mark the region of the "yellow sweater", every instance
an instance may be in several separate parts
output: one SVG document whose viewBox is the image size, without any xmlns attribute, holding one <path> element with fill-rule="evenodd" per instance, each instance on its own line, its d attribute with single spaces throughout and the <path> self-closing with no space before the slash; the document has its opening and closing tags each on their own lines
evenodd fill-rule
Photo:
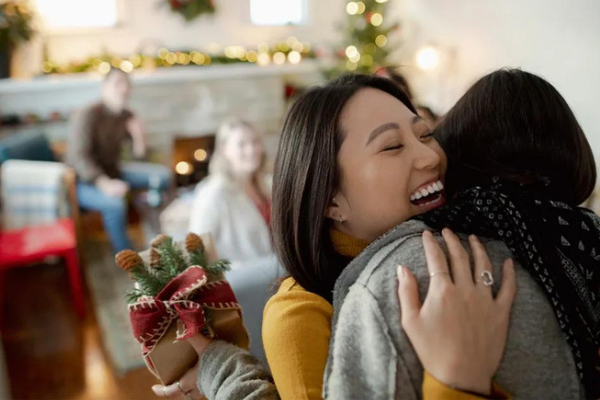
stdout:
<svg viewBox="0 0 600 400">
<path fill-rule="evenodd" d="M 322 399 L 323 377 L 327 360 L 333 310 L 331 304 L 321 297 L 305 290 L 291 278 L 287 278 L 281 285 L 278 291 L 268 302 L 264 310 L 262 334 L 267 360 L 280 396 L 284 400 Z M 425 372 L 423 384 L 423 399 L 473 400 L 481 398 L 474 395 L 449 388 Z M 332 230 L 331 235 L 336 251 L 343 255 L 354 257 L 360 253 L 369 243 L 352 237 L 338 231 Z M 508 399 L 509 397 L 495 386 L 492 398 Z"/>
</svg>

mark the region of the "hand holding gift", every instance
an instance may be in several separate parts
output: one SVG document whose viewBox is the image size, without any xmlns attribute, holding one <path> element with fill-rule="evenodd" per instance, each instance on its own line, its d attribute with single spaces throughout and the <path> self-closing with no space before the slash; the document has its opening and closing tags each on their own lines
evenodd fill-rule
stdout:
<svg viewBox="0 0 600 400">
<path fill-rule="evenodd" d="M 210 262 L 203 240 L 197 235 L 191 233 L 187 235 L 183 250 L 166 235 L 160 235 L 152 241 L 147 264 L 140 255 L 131 250 L 125 250 L 117 254 L 115 262 L 136 281 L 136 287 L 128 295 L 129 310 L 134 336 L 142 345 L 142 354 L 150 371 L 165 385 L 171 384 L 197 362 L 197 353 L 185 339 L 189 338 L 199 333 L 209 338 L 218 338 L 247 349 L 249 342 L 248 334 L 243 324 L 240 307 L 231 288 L 223 276 L 230 264 L 224 260 Z"/>
</svg>

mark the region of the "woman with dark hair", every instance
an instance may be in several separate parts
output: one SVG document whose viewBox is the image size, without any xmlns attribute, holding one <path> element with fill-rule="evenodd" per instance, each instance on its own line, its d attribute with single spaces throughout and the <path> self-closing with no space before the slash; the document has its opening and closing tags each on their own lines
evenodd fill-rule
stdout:
<svg viewBox="0 0 600 400">
<path fill-rule="evenodd" d="M 518 291 L 514 303 L 506 349 L 495 380 L 517 398 L 598 398 L 600 393 L 600 219 L 591 211 L 576 207 L 591 194 L 596 181 L 596 169 L 592 152 L 583 132 L 567 103 L 550 83 L 532 74 L 518 70 L 499 70 L 480 79 L 454 106 L 436 131 L 436 136 L 449 157 L 446 181 L 449 203 L 399 226 L 374 243 L 345 269 L 336 284 L 334 296 L 334 325 L 324 391 L 334 398 L 418 398 L 423 368 L 417 357 L 422 358 L 427 354 L 427 343 L 413 333 L 414 315 L 405 315 L 389 292 L 393 289 L 397 265 L 402 265 L 399 291 L 418 285 L 423 295 L 430 281 L 450 281 L 449 271 L 441 265 L 437 274 L 427 273 L 429 257 L 424 255 L 420 237 L 431 237 L 428 226 L 437 229 L 446 228 L 483 237 L 492 263 L 485 271 L 476 271 L 475 286 L 490 297 L 495 290 L 494 277 L 500 275 L 498 264 L 507 257 L 515 256 Z M 360 346 L 361 343 L 377 343 L 377 346 Z M 444 382 L 444 377 L 427 370 Z M 460 258 L 468 260 L 465 252 Z M 405 329 L 400 329 L 400 318 Z"/>
<path fill-rule="evenodd" d="M 406 93 L 388 79 L 357 75 L 345 77 L 307 92 L 293 105 L 286 118 L 275 168 L 272 221 L 275 246 L 282 262 L 290 275 L 270 301 L 264 312 L 263 339 L 268 361 L 281 398 L 320 398 L 329 342 L 332 307 L 331 302 L 334 283 L 347 264 L 371 242 L 388 230 L 412 217 L 442 205 L 444 201 L 442 178 L 445 167 L 445 156 L 425 122 L 418 117 Z M 436 360 L 426 356 L 422 362 L 427 365 L 433 362 L 446 372 L 443 383 L 462 389 L 491 394 L 491 378 L 501 358 L 514 287 L 509 270 L 503 296 L 496 302 L 490 297 L 481 299 L 467 312 L 448 322 L 436 315 L 451 315 L 452 310 L 466 310 L 464 299 L 460 295 L 442 302 L 426 300 L 420 315 L 430 316 L 428 328 L 415 330 L 420 336 L 429 338 L 438 355 L 450 355 Z M 210 398 L 225 396 L 236 398 L 249 395 L 275 396 L 272 385 L 265 384 L 266 374 L 239 357 L 239 350 L 218 341 L 211 344 L 199 336 L 193 343 L 201 355 L 197 386 Z M 442 384 L 430 376 L 425 376 L 424 393 L 430 397 L 469 396 Z M 459 337 L 475 333 L 483 340 L 457 346 L 435 346 L 450 328 Z M 190 391 L 197 373 L 193 370 L 175 385 L 155 389 L 157 393 L 170 395 Z M 473 382 L 473 371 L 451 368 L 471 350 L 469 358 L 477 373 Z M 480 269 L 489 263 L 482 246 L 475 268 Z M 453 270 L 469 271 L 469 262 L 452 263 Z M 446 262 L 440 252 L 431 254 L 437 265 Z M 429 242 L 430 252 L 435 251 L 437 244 Z M 488 315 L 492 318 L 478 319 L 472 315 Z M 435 299 L 437 291 L 432 289 L 429 299 Z M 490 332 L 490 325 L 499 328 Z M 390 293 L 397 296 L 395 287 Z"/>
</svg>

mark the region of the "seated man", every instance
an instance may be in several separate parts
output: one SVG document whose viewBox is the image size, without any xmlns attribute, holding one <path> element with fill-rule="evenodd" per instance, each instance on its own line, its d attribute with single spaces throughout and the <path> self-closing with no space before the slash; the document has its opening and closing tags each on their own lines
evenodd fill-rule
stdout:
<svg viewBox="0 0 600 400">
<path fill-rule="evenodd" d="M 101 212 L 105 228 L 110 238 L 114 252 L 132 247 L 126 231 L 127 217 L 127 204 L 125 198 L 130 189 L 167 188 L 170 177 L 170 171 L 164 166 L 137 163 L 131 171 L 120 166 L 121 145 L 129 136 L 133 143 L 133 155 L 139 159 L 146 154 L 146 141 L 143 124 L 127 107 L 131 86 L 128 75 L 119 69 L 112 69 L 106 76 L 101 85 L 101 101 L 77 112 L 72 119 L 68 140 L 67 163 L 75 169 L 78 178 L 77 193 L 80 206 L 84 209 Z"/>
</svg>

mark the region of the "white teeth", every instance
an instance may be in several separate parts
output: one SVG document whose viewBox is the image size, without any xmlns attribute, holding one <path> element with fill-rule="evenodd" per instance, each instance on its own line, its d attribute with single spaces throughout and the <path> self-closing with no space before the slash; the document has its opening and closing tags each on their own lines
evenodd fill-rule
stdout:
<svg viewBox="0 0 600 400">
<path fill-rule="evenodd" d="M 410 200 L 413 201 L 426 197 L 437 192 L 441 192 L 442 191 L 444 187 L 441 181 L 437 181 L 437 182 L 432 183 L 428 186 L 420 189 L 410 196 Z"/>
</svg>

